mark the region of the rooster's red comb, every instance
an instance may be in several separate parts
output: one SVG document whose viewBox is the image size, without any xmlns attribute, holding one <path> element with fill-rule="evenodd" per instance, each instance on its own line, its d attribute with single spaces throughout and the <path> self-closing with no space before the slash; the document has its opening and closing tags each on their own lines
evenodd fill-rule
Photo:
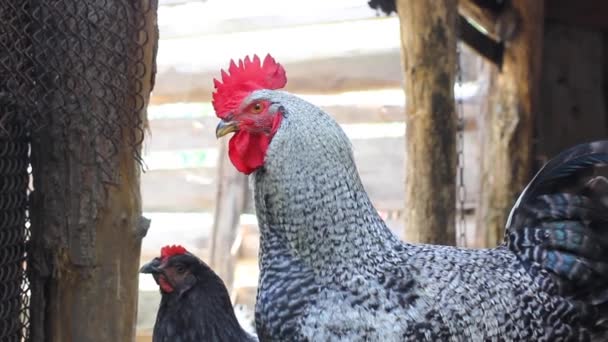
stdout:
<svg viewBox="0 0 608 342">
<path fill-rule="evenodd" d="M 168 245 L 161 248 L 161 259 L 164 259 L 175 255 L 179 255 L 187 253 L 186 249 L 180 245 Z"/>
<path fill-rule="evenodd" d="M 221 70 L 222 81 L 214 80 L 214 84 L 216 91 L 212 94 L 214 109 L 218 117 L 223 118 L 238 107 L 243 99 L 249 95 L 253 91 L 261 89 L 269 89 L 273 90 L 283 88 L 287 81 L 284 68 L 278 63 L 268 54 L 261 63 L 259 56 L 254 55 L 252 60 L 247 55 L 244 60 L 239 60 L 237 65 L 232 59 L 228 71 Z"/>
</svg>

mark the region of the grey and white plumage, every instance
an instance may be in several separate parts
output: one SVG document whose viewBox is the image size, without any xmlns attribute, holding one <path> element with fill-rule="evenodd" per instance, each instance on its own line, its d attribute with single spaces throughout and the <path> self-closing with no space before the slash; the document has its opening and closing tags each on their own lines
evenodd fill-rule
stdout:
<svg viewBox="0 0 608 342">
<path fill-rule="evenodd" d="M 513 212 L 504 244 L 494 249 L 473 250 L 442 246 L 406 244 L 393 235 L 375 210 L 358 176 L 349 140 L 336 122 L 319 108 L 293 95 L 281 91 L 259 90 L 250 94 L 242 106 L 260 99 L 271 101 L 271 110 L 284 117 L 267 150 L 264 165 L 252 174 L 256 211 L 261 231 L 260 276 L 256 307 L 256 327 L 261 341 L 501 341 L 601 340 L 606 338 L 606 292 L 608 288 L 606 214 L 607 179 L 588 175 L 592 171 L 602 171 L 601 164 L 608 162 L 608 141 L 576 147 L 547 166 L 525 191 Z"/>
</svg>

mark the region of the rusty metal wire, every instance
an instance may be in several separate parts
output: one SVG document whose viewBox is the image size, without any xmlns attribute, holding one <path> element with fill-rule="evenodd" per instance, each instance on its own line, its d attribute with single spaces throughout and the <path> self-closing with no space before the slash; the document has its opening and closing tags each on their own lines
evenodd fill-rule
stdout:
<svg viewBox="0 0 608 342">
<path fill-rule="evenodd" d="M 0 5 L 0 341 L 27 341 L 29 328 L 29 284 L 26 270 L 27 242 L 29 238 L 28 196 L 32 189 L 27 188 L 31 181 L 28 141 L 35 138 L 37 133 L 50 127 L 60 130 L 71 146 L 91 145 L 95 153 L 85 156 L 78 155 L 79 148 L 74 148 L 70 159 L 99 167 L 104 182 L 115 183 L 118 176 L 117 170 L 112 170 L 108 161 L 129 148 L 136 160 L 141 161 L 139 150 L 144 135 L 141 111 L 145 104 L 142 94 L 142 81 L 146 73 L 143 48 L 147 43 L 145 14 L 156 7 L 156 0 L 144 1 L 120 0 L 1 0 Z M 41 170 L 32 170 L 34 176 Z"/>
</svg>

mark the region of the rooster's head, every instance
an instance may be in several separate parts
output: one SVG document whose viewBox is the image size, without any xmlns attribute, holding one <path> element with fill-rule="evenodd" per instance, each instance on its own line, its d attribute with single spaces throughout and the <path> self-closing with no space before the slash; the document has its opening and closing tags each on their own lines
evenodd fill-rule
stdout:
<svg viewBox="0 0 608 342">
<path fill-rule="evenodd" d="M 229 156 L 232 162 L 239 171 L 248 175 L 263 165 L 266 152 L 272 138 L 280 126 L 283 115 L 282 106 L 277 102 L 273 102 L 272 91 L 284 87 L 287 81 L 284 69 L 268 54 L 262 62 L 256 54 L 252 60 L 248 57 L 236 63 L 232 60 L 227 72 L 221 70 L 222 80 L 214 80 L 215 90 L 213 94 L 213 104 L 216 114 L 221 120 L 216 129 L 216 134 L 218 138 L 230 133 L 235 132 L 229 143 Z"/>
</svg>

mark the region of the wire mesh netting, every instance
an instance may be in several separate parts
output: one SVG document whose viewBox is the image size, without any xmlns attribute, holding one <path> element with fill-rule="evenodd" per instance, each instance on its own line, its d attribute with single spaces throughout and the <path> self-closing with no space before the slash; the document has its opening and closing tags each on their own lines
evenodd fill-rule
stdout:
<svg viewBox="0 0 608 342">
<path fill-rule="evenodd" d="M 38 134 L 46 129 L 59 130 L 64 137 L 66 146 L 91 146 L 92 153 L 73 156 L 69 159 L 99 167 L 99 174 L 94 176 L 108 183 L 115 183 L 118 171 L 112 169 L 108 160 L 116 157 L 119 151 L 129 148 L 139 161 L 139 147 L 143 138 L 142 112 L 145 102 L 142 81 L 150 71 L 145 68 L 143 47 L 148 43 L 146 14 L 156 9 L 158 0 L 1 0 L 0 5 L 0 341 L 29 341 L 29 284 L 26 275 L 26 255 L 29 236 L 28 189 L 29 144 Z M 68 148 L 68 152 L 78 154 L 79 148 Z M 35 169 L 31 172 L 35 178 L 41 172 Z"/>
<path fill-rule="evenodd" d="M 8 87 L 15 87 L 16 71 L 20 69 L 25 76 L 25 64 L 3 47 L 11 43 L 14 47 L 26 45 L 26 36 L 9 36 L 4 28 L 8 24 L 15 25 L 23 21 L 13 12 L 6 11 L 4 2 L 0 7 L 0 47 L 0 107 L 0 341 L 20 341 L 27 340 L 29 327 L 29 282 L 25 273 L 26 245 L 29 234 L 27 226 L 27 194 L 29 177 L 28 172 L 29 159 L 28 154 L 28 141 L 25 117 L 30 117 L 30 113 L 26 114 L 20 110 L 15 99 L 11 97 Z"/>
<path fill-rule="evenodd" d="M 0 135 L 0 341 L 18 341 L 27 337 L 29 312 L 28 311 L 28 298 L 29 284 L 25 275 L 26 242 L 29 234 L 26 224 L 28 175 L 28 139 L 24 126 L 7 117 L 2 127 L 3 131 Z M 0 106 L 4 112 L 6 107 Z"/>
<path fill-rule="evenodd" d="M 120 147 L 123 134 L 129 134 L 128 143 L 133 146 L 139 145 L 143 136 L 131 128 L 141 128 L 141 110 L 145 104 L 141 92 L 142 85 L 132 81 L 142 79 L 146 71 L 142 46 L 146 44 L 145 13 L 149 11 L 155 1 L 103 0 L 5 0 L 0 3 L 1 22 L 0 47 L 4 51 L 0 58 L 0 72 L 6 73 L 7 77 L 1 80 L 2 90 L 9 99 L 19 106 L 21 116 L 37 128 L 58 123 L 67 131 L 81 128 L 80 122 L 93 122 L 92 131 L 83 133 L 83 143 L 87 137 L 106 139 L 113 142 L 107 150 L 97 149 L 100 160 L 113 156 Z M 131 112 L 135 115 L 122 115 Z"/>
</svg>

